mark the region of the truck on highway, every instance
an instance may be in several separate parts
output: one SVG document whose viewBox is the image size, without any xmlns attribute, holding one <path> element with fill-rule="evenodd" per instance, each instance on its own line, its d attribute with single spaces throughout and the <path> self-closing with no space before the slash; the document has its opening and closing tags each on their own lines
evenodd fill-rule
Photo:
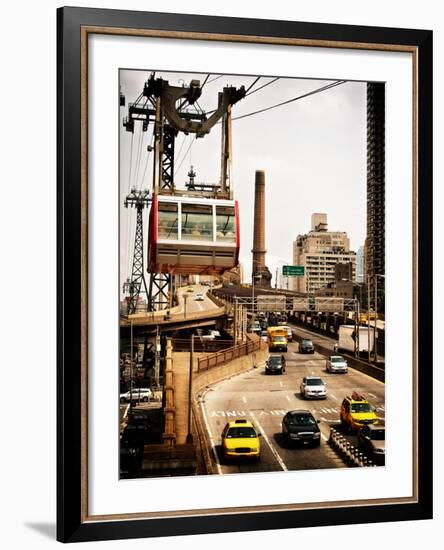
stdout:
<svg viewBox="0 0 444 550">
<path fill-rule="evenodd" d="M 371 326 L 369 331 L 369 327 L 365 326 L 354 327 L 356 325 L 340 325 L 338 333 L 339 337 L 337 349 L 338 352 L 347 351 L 354 354 L 356 349 L 359 355 L 366 355 L 373 352 L 374 344 L 374 330 Z"/>
<path fill-rule="evenodd" d="M 286 328 L 281 326 L 273 326 L 267 328 L 268 338 L 268 345 L 269 351 L 280 351 L 287 352 L 287 336 L 288 336 Z"/>
</svg>

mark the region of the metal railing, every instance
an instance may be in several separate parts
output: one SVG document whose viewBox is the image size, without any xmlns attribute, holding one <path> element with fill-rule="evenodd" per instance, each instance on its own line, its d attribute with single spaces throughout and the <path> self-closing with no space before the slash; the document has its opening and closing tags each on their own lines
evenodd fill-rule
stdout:
<svg viewBox="0 0 444 550">
<path fill-rule="evenodd" d="M 196 336 L 194 339 L 194 352 L 201 352 L 206 353 L 215 352 L 227 349 L 233 346 L 233 339 L 214 339 Z M 189 352 L 191 348 L 191 338 L 185 339 L 173 338 L 172 341 L 173 348 L 175 352 L 185 351 Z"/>
<path fill-rule="evenodd" d="M 249 341 L 245 343 L 237 345 L 222 351 L 209 355 L 209 356 L 198 359 L 198 372 L 202 372 L 207 370 L 227 363 L 235 359 L 249 354 L 255 351 L 259 351 L 261 347 L 261 343 L 260 339 L 255 341 Z"/>
</svg>

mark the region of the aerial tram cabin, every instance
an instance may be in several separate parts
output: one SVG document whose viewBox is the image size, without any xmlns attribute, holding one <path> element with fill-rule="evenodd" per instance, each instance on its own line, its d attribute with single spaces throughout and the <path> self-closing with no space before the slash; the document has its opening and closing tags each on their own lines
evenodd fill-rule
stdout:
<svg viewBox="0 0 444 550">
<path fill-rule="evenodd" d="M 187 196 L 159 195 L 153 194 L 149 220 L 148 271 L 152 273 L 187 274 L 220 274 L 238 265 L 239 249 L 239 217 L 237 201 Z"/>
</svg>

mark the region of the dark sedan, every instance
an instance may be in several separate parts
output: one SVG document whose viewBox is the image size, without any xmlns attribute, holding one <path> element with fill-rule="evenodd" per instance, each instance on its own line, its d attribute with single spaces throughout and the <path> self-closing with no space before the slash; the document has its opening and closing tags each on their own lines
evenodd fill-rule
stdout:
<svg viewBox="0 0 444 550">
<path fill-rule="evenodd" d="M 314 353 L 315 350 L 314 347 L 312 340 L 308 339 L 302 339 L 302 340 L 299 344 L 299 352 L 302 353 Z"/>
<path fill-rule="evenodd" d="M 266 361 L 265 368 L 265 374 L 282 374 L 285 372 L 286 364 L 285 358 L 283 355 L 279 355 L 270 355 L 268 360 Z"/>
<path fill-rule="evenodd" d="M 308 444 L 312 446 L 320 446 L 321 433 L 318 425 L 320 421 L 315 419 L 310 411 L 306 410 L 295 410 L 287 412 L 282 421 L 282 433 L 287 443 L 297 443 L 303 445 Z"/>
</svg>

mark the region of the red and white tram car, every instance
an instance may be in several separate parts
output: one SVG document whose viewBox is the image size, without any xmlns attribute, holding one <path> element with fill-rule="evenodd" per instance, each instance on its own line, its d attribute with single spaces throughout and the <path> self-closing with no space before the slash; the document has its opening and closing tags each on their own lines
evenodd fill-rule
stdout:
<svg viewBox="0 0 444 550">
<path fill-rule="evenodd" d="M 187 274 L 204 274 L 217 275 L 238 265 L 239 249 L 239 211 L 237 201 L 183 196 L 153 195 L 149 221 L 148 271 L 152 273 Z"/>
</svg>

